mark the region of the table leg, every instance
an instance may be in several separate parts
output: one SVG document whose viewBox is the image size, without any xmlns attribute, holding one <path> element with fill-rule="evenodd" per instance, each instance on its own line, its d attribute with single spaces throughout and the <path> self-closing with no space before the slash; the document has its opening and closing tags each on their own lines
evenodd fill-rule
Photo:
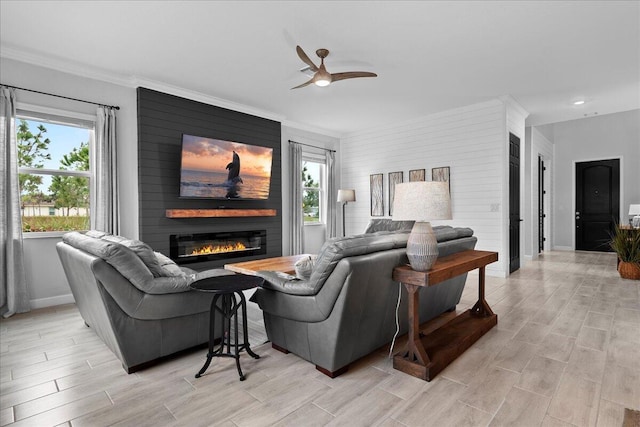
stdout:
<svg viewBox="0 0 640 427">
<path fill-rule="evenodd" d="M 199 372 L 194 376 L 199 379 L 209 367 L 213 357 L 233 357 L 236 363 L 236 367 L 241 381 L 245 380 L 240 363 L 240 352 L 244 350 L 255 359 L 261 357 L 252 351 L 248 339 L 248 334 L 246 300 L 242 292 L 238 292 L 240 299 L 239 303 L 234 293 L 224 294 L 218 294 L 213 297 L 210 312 L 210 322 L 209 349 L 206 362 Z M 215 334 L 215 320 L 216 310 L 222 314 L 223 328 L 223 333 L 219 348 L 214 350 Z M 239 343 L 239 323 L 238 318 L 240 309 L 243 316 L 243 343 Z M 234 334 L 232 344 L 231 329 L 231 325 L 233 317 Z M 220 296 L 222 296 L 221 306 L 217 308 L 217 302 Z"/>
<path fill-rule="evenodd" d="M 231 295 L 225 293 L 222 298 L 223 298 L 223 318 L 226 323 L 224 331 L 224 337 L 227 341 L 227 354 L 231 354 L 231 316 L 232 314 Z"/>
<path fill-rule="evenodd" d="M 230 309 L 230 316 L 233 316 L 234 320 L 234 344 L 235 354 L 234 354 L 237 370 L 239 374 L 240 381 L 244 381 L 245 377 L 241 369 L 240 364 L 239 338 L 238 323 L 238 314 L 237 312 L 238 308 L 238 304 L 235 298 L 235 294 L 231 294 L 229 298 L 233 298 L 233 305 Z"/>
<path fill-rule="evenodd" d="M 409 295 L 408 304 L 408 340 L 406 349 L 403 357 L 412 362 L 416 362 L 424 366 L 430 365 L 430 360 L 421 341 L 419 326 L 419 286 L 403 283 Z"/>
<path fill-rule="evenodd" d="M 216 304 L 218 299 L 220 295 L 215 295 L 212 300 L 210 310 L 210 319 L 209 342 L 209 347 L 206 362 L 200 370 L 195 376 L 195 378 L 200 378 L 203 373 L 207 370 L 210 365 L 212 358 L 214 355 L 215 331 L 215 322 Z M 223 321 L 223 327 L 224 325 L 224 319 Z M 224 346 L 224 340 L 222 344 Z"/>
<path fill-rule="evenodd" d="M 479 268 L 479 296 L 478 300 L 471 310 L 471 313 L 477 316 L 482 317 L 486 317 L 494 315 L 485 298 L 485 266 Z"/>
<path fill-rule="evenodd" d="M 255 353 L 251 350 L 249 341 L 248 340 L 248 329 L 247 322 L 248 324 L 247 315 L 246 300 L 243 293 L 239 292 L 241 300 L 242 313 L 243 317 L 243 324 L 244 344 L 243 346 L 249 355 L 255 359 L 259 359 L 261 357 Z"/>
</svg>

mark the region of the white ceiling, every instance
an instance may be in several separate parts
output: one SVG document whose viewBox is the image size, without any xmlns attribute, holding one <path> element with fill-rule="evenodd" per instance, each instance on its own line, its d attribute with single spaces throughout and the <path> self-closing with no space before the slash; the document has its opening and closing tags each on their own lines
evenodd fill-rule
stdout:
<svg viewBox="0 0 640 427">
<path fill-rule="evenodd" d="M 339 134 L 412 119 L 454 107 L 463 106 L 510 94 L 530 113 L 527 125 L 537 125 L 640 108 L 640 1 L 481 1 L 379 2 L 163 1 L 0 1 L 0 52 L 4 57 L 27 58 L 84 74 L 107 76 L 127 81 L 153 81 L 264 110 L 291 122 L 311 126 Z M 329 72 L 374 71 L 380 77 L 339 81 L 324 89 L 312 85 L 298 90 L 289 90 L 309 78 L 297 70 L 304 66 L 294 51 L 298 43 L 314 61 L 316 48 L 327 48 L 332 52 L 325 62 Z M 573 106 L 571 101 L 582 97 L 588 101 L 581 107 Z"/>
</svg>

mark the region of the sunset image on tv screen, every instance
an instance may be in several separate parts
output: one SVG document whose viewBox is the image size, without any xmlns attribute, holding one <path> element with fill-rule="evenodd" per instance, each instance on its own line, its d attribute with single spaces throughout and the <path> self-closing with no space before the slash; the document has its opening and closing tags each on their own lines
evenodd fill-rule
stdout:
<svg viewBox="0 0 640 427">
<path fill-rule="evenodd" d="M 211 198 L 240 199 L 268 199 L 271 173 L 273 148 L 265 147 L 189 135 L 184 134 L 182 140 L 182 145 L 180 197 Z"/>
</svg>

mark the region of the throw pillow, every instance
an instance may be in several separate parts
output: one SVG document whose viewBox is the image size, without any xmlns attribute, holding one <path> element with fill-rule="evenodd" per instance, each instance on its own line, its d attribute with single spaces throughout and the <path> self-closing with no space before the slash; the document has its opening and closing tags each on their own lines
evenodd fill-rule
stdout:
<svg viewBox="0 0 640 427">
<path fill-rule="evenodd" d="M 155 277 L 161 277 L 166 276 L 165 271 L 160 265 L 151 247 L 143 242 L 136 240 L 128 239 L 121 236 L 109 235 L 104 235 L 101 240 L 106 240 L 111 242 L 118 243 L 132 250 L 142 261 L 146 265 L 153 275 Z"/>
<path fill-rule="evenodd" d="M 315 260 L 310 256 L 299 260 L 294 264 L 296 275 L 296 277 L 302 280 L 306 280 L 310 278 L 315 262 Z"/>
</svg>

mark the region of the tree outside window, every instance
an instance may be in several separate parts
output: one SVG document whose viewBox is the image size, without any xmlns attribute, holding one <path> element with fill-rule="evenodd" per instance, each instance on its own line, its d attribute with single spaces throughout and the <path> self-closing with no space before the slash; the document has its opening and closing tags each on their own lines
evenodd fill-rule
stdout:
<svg viewBox="0 0 640 427">
<path fill-rule="evenodd" d="M 30 116 L 20 118 L 17 130 L 17 143 L 22 219 L 24 232 L 85 230 L 89 228 L 89 181 L 90 177 L 89 144 L 93 129 L 76 125 L 37 119 Z"/>
<path fill-rule="evenodd" d="M 323 190 L 322 180 L 323 176 L 324 164 L 308 160 L 303 160 L 302 171 L 302 179 L 303 201 L 302 200 L 304 222 L 307 224 L 319 223 L 323 222 L 322 212 L 323 204 L 322 200 Z"/>
</svg>

